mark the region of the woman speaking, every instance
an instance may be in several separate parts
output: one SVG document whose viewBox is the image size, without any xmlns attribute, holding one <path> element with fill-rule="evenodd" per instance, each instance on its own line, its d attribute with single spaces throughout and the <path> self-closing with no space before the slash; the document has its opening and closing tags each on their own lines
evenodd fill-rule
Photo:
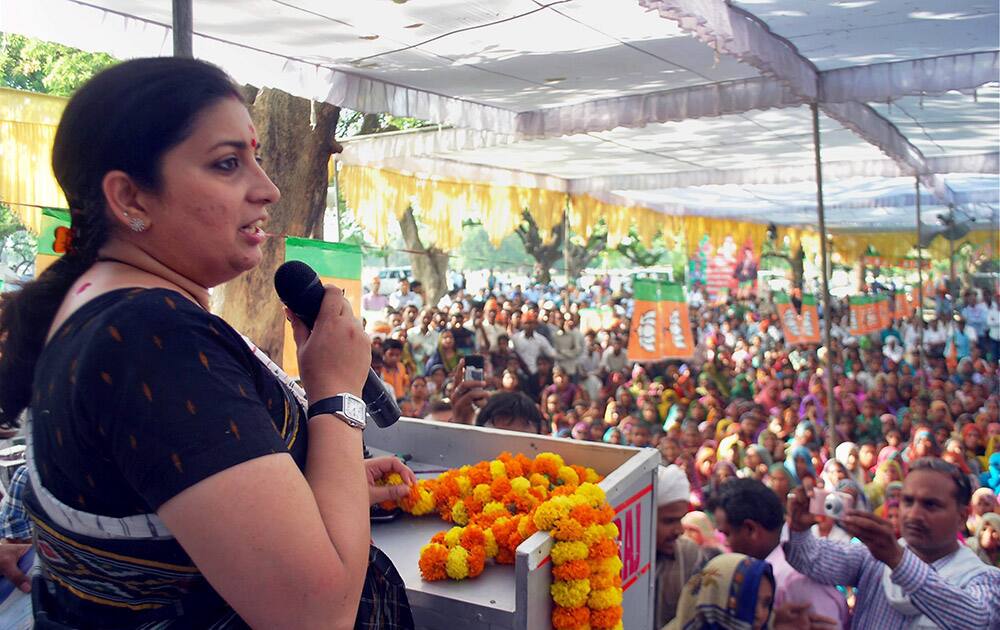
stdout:
<svg viewBox="0 0 1000 630">
<path fill-rule="evenodd" d="M 407 487 L 375 488 L 373 482 L 392 469 L 412 484 L 414 474 L 395 460 L 362 461 L 361 431 L 336 413 L 307 416 L 289 384 L 270 374 L 238 332 L 209 312 L 209 289 L 252 269 L 261 261 L 267 209 L 281 194 L 258 164 L 260 147 L 253 123 L 232 80 L 218 68 L 192 59 L 137 59 L 110 68 L 92 79 L 69 101 L 55 136 L 52 165 L 71 208 L 71 240 L 67 253 L 35 281 L 4 297 L 0 313 L 0 423 L 28 422 L 30 489 L 27 500 L 45 580 L 34 587 L 38 627 L 107 628 L 293 628 L 406 627 L 411 624 L 403 586 L 388 559 L 370 545 L 369 503 L 398 497 Z M 311 402 L 348 393 L 360 397 L 371 359 L 369 341 L 341 291 L 329 286 L 312 332 L 291 314 L 303 386 Z"/>
</svg>

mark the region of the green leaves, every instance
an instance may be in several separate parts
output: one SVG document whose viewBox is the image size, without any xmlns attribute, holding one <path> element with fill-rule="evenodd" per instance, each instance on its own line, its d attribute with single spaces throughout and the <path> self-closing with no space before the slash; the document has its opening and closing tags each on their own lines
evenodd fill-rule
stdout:
<svg viewBox="0 0 1000 630">
<path fill-rule="evenodd" d="M 0 80 L 4 87 L 68 97 L 81 85 L 101 70 L 118 62 L 112 57 L 103 53 L 92 53 L 53 43 L 6 33 L 0 35 Z"/>
</svg>

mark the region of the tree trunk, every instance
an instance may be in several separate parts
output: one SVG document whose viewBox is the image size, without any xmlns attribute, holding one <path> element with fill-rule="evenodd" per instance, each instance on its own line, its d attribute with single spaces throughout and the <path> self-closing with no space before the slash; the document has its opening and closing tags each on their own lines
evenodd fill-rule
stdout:
<svg viewBox="0 0 1000 630">
<path fill-rule="evenodd" d="M 535 280 L 542 284 L 549 284 L 551 280 L 550 270 L 563 255 L 563 239 L 565 235 L 565 223 L 563 219 L 552 228 L 552 239 L 548 242 L 544 242 L 536 222 L 530 212 L 526 210 L 522 213 L 523 223 L 515 229 L 527 252 L 536 260 L 535 273 Z"/>
<path fill-rule="evenodd" d="M 412 207 L 409 207 L 399 221 L 404 241 L 409 253 L 414 278 L 422 283 L 427 301 L 425 306 L 436 305 L 449 288 L 447 277 L 449 257 L 446 253 L 434 247 L 427 248 L 420 239 L 418 228 Z"/>
<path fill-rule="evenodd" d="M 263 259 L 260 265 L 214 291 L 213 309 L 237 330 L 249 337 L 276 362 L 280 364 L 284 341 L 284 317 L 282 305 L 274 293 L 273 274 L 284 260 L 284 236 L 310 236 L 321 226 L 326 204 L 329 158 L 341 149 L 334 139 L 340 108 L 324 103 L 316 103 L 315 128 L 310 124 L 310 101 L 277 90 L 246 87 L 244 91 L 251 116 L 255 123 L 259 140 L 263 147 L 263 167 L 282 193 L 281 200 L 269 207 L 270 219 L 266 229 L 277 236 L 262 244 Z"/>
<path fill-rule="evenodd" d="M 607 230 L 601 230 L 594 232 L 588 240 L 585 245 L 581 246 L 571 242 L 569 247 L 568 282 L 572 282 L 578 279 L 589 265 L 601 252 L 607 248 Z"/>
</svg>

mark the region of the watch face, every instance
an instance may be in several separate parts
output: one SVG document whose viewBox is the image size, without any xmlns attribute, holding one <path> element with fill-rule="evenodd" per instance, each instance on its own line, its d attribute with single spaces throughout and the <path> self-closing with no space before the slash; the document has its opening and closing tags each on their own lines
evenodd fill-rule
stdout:
<svg viewBox="0 0 1000 630">
<path fill-rule="evenodd" d="M 366 406 L 362 400 L 354 397 L 345 397 L 344 404 L 344 415 L 355 420 L 362 420 L 365 418 L 366 410 Z"/>
</svg>

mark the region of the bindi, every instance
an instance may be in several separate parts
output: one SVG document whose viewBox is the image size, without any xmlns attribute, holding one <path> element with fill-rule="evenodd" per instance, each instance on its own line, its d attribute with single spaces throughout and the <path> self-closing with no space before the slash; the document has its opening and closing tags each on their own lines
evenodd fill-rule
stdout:
<svg viewBox="0 0 1000 630">
<path fill-rule="evenodd" d="M 258 146 L 258 142 L 256 136 L 256 132 L 252 124 L 247 126 L 251 136 L 250 144 L 252 148 L 256 149 Z"/>
</svg>

